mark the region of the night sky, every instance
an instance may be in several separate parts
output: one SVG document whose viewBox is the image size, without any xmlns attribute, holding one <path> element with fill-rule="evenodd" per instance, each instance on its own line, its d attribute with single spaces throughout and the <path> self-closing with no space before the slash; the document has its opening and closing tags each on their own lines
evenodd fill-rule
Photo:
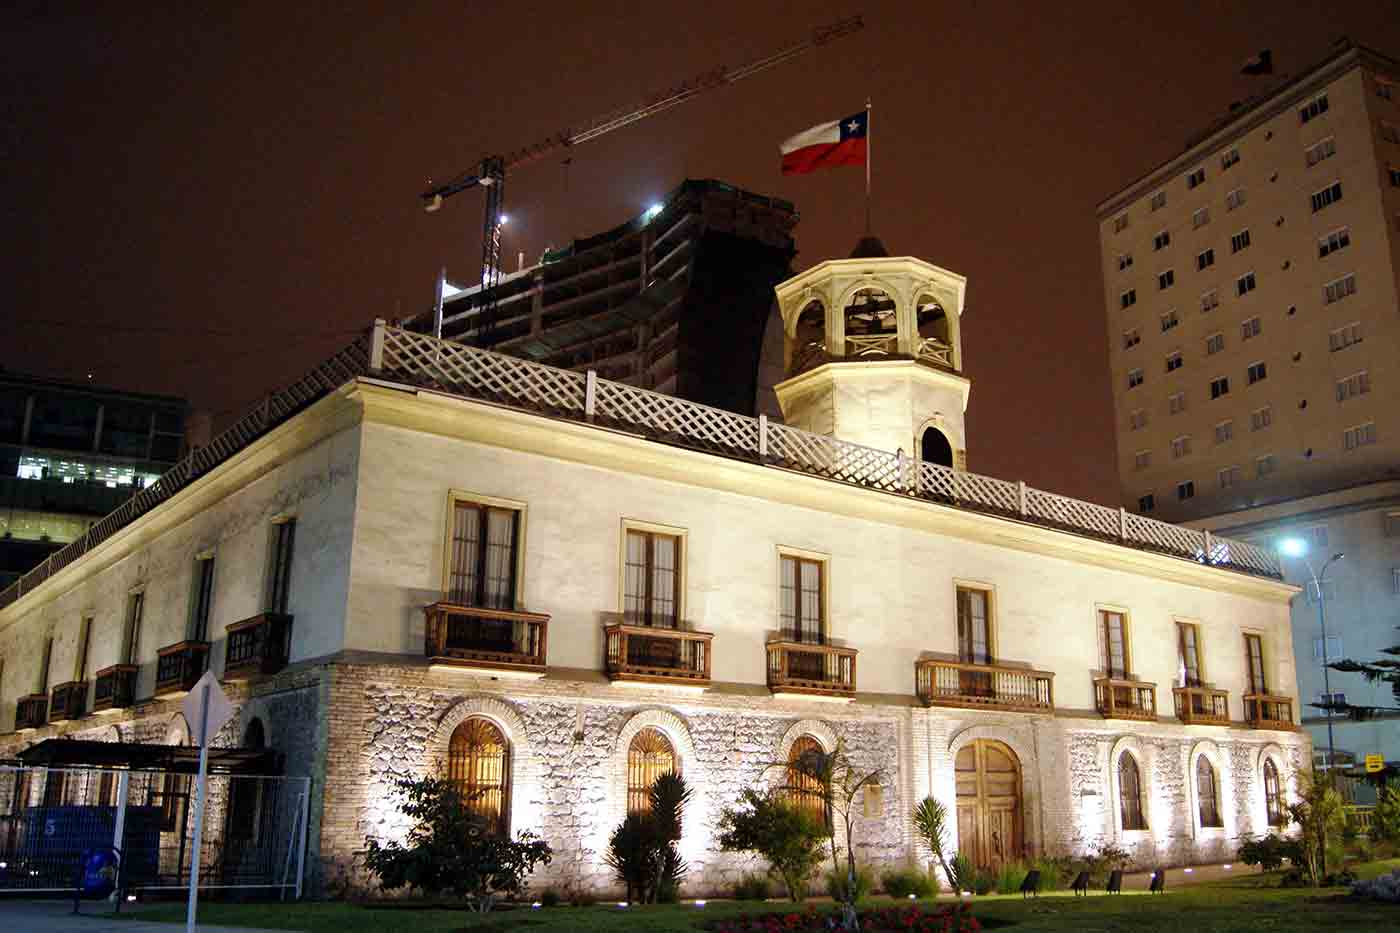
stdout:
<svg viewBox="0 0 1400 933">
<path fill-rule="evenodd" d="M 801 129 L 854 112 L 871 96 L 875 229 L 894 254 L 912 254 L 969 276 L 963 346 L 973 387 L 968 418 L 971 469 L 1111 504 L 1116 492 L 1095 204 L 1180 149 L 1187 136 L 1269 81 L 1237 74 L 1246 58 L 1268 46 L 1281 73 L 1293 73 L 1323 56 L 1340 35 L 1400 56 L 1400 19 L 1395 2 L 1041 3 L 710 2 L 682 4 L 578 3 L 329 4 L 12 3 L 0 39 L 0 289 L 0 365 L 14 371 L 184 396 L 223 423 L 267 391 L 296 377 L 378 316 L 409 315 L 429 306 L 438 266 L 459 282 L 475 277 L 479 260 L 480 194 L 461 194 L 436 215 L 423 214 L 416 196 L 430 175 L 442 180 L 481 158 L 537 140 L 721 64 L 735 65 L 795 41 L 812 27 L 861 11 L 866 31 L 577 149 L 567 170 L 556 158 L 520 169 L 508 183 L 507 264 L 628 219 L 686 177 L 714 177 L 798 204 L 798 269 L 848 252 L 861 231 L 863 172 L 850 168 L 791 178 L 779 176 L 778 142 Z"/>
</svg>

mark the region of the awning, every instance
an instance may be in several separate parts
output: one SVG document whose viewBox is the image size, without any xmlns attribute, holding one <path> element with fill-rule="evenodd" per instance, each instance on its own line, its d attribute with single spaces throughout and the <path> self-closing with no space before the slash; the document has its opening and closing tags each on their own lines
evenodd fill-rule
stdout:
<svg viewBox="0 0 1400 933">
<path fill-rule="evenodd" d="M 200 749 L 186 746 L 48 738 L 20 752 L 17 759 L 21 765 L 32 767 L 95 767 L 197 774 Z M 207 766 L 209 773 L 274 775 L 281 773 L 280 755 L 271 749 L 209 748 Z"/>
</svg>

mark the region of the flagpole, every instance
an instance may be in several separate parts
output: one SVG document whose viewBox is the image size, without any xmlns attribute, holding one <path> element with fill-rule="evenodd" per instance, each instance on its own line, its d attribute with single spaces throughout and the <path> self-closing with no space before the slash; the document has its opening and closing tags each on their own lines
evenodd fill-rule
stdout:
<svg viewBox="0 0 1400 933">
<path fill-rule="evenodd" d="M 865 175 L 866 189 L 865 194 L 866 232 L 867 236 L 871 235 L 871 151 L 872 147 L 871 126 L 871 101 L 868 96 L 866 104 L 866 114 L 867 118 L 866 129 L 866 136 L 867 150 L 865 162 Z"/>
</svg>

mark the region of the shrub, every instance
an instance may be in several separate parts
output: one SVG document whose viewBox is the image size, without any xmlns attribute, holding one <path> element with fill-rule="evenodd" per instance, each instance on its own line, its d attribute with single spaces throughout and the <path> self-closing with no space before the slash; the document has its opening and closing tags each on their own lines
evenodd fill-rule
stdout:
<svg viewBox="0 0 1400 933">
<path fill-rule="evenodd" d="M 1031 864 L 1030 868 L 1040 871 L 1041 875 L 1040 891 L 1052 891 L 1061 889 L 1065 886 L 1065 881 L 1059 860 L 1047 857 L 1040 857 Z"/>
<path fill-rule="evenodd" d="M 1382 840 L 1393 843 L 1400 842 L 1400 785 L 1389 785 L 1381 788 L 1378 793 L 1377 803 L 1373 812 L 1371 827 L 1369 835 L 1372 840 Z"/>
<path fill-rule="evenodd" d="M 850 903 L 865 899 L 874 890 L 875 882 L 872 870 L 865 866 L 858 866 L 855 872 L 855 883 L 853 891 L 848 891 L 848 870 L 844 868 L 837 870 L 833 869 L 826 873 L 827 889 L 828 893 L 833 899 Z"/>
<path fill-rule="evenodd" d="M 548 908 L 556 907 L 561 903 L 562 897 L 557 891 L 552 888 L 546 888 L 541 894 L 539 900 L 542 906 Z"/>
<path fill-rule="evenodd" d="M 963 853 L 959 852 L 954 857 L 950 866 L 953 877 L 951 879 L 957 893 L 974 890 L 976 880 L 976 869 L 969 857 Z"/>
<path fill-rule="evenodd" d="M 1280 886 L 1286 888 L 1307 887 L 1308 881 L 1301 869 L 1293 868 L 1284 873 L 1280 880 Z"/>
<path fill-rule="evenodd" d="M 1026 876 L 1027 869 L 1018 861 L 1012 861 L 1003 864 L 998 870 L 996 878 L 996 891 L 1001 894 L 1010 894 L 1019 893 L 1021 884 Z"/>
<path fill-rule="evenodd" d="M 688 868 L 677 850 L 684 809 L 693 795 L 682 776 L 671 773 L 659 776 L 650 787 L 650 807 L 646 812 L 629 814 L 613 832 L 605 858 L 615 877 L 626 886 L 628 900 L 651 903 L 675 900 Z"/>
<path fill-rule="evenodd" d="M 783 881 L 790 899 L 798 903 L 805 896 L 808 881 L 823 858 L 823 844 L 827 837 L 826 828 L 817 817 L 792 805 L 778 792 L 761 793 L 746 787 L 741 793 L 738 807 L 723 809 L 719 822 L 719 840 L 721 849 L 728 851 L 752 851 L 764 857 Z"/>
<path fill-rule="evenodd" d="M 486 821 L 469 812 L 457 787 L 444 779 L 399 780 L 397 787 L 404 796 L 398 810 L 415 821 L 403 845 L 394 839 L 386 844 L 373 837 L 366 838 L 365 865 L 385 889 L 416 888 L 433 897 L 445 891 L 465 900 L 473 910 L 489 912 L 499 896 L 516 897 L 525 891 L 525 880 L 538 864 L 551 862 L 550 846 L 525 830 L 514 839 L 493 833 Z"/>
<path fill-rule="evenodd" d="M 947 808 L 930 795 L 923 799 L 911 814 L 911 821 L 916 834 L 930 850 L 939 864 L 950 884 L 954 884 L 952 868 L 947 861 Z"/>
<path fill-rule="evenodd" d="M 584 891 L 574 892 L 570 899 L 571 905 L 575 907 L 590 907 L 595 906 L 597 902 L 597 898 L 594 894 Z"/>
<path fill-rule="evenodd" d="M 989 869 L 978 869 L 974 877 L 973 890 L 976 895 L 984 895 L 990 893 L 997 888 L 997 875 L 993 874 Z"/>
<path fill-rule="evenodd" d="M 1357 882 L 1357 876 L 1354 872 L 1344 869 L 1328 875 L 1323 879 L 1322 886 L 1327 887 L 1349 887 Z"/>
<path fill-rule="evenodd" d="M 747 873 L 734 884 L 734 896 L 736 900 L 766 900 L 771 896 L 772 882 L 768 875 L 763 873 Z"/>
<path fill-rule="evenodd" d="M 883 892 L 891 897 L 906 898 L 912 894 L 919 898 L 935 897 L 938 892 L 937 880 L 925 872 L 915 869 L 887 870 L 881 877 Z"/>
<path fill-rule="evenodd" d="M 1249 839 L 1240 845 L 1237 852 L 1237 860 L 1248 865 L 1258 865 L 1262 871 L 1272 871 L 1281 867 L 1284 858 L 1288 857 L 1291 847 L 1289 842 L 1272 833 L 1256 839 Z"/>
</svg>

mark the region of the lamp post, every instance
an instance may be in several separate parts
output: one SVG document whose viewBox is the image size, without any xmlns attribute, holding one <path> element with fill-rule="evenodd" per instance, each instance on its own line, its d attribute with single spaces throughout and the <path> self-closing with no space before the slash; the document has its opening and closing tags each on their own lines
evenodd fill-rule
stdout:
<svg viewBox="0 0 1400 933">
<path fill-rule="evenodd" d="M 1335 751 L 1333 727 L 1333 698 L 1330 686 L 1325 605 L 1322 583 L 1330 565 L 1344 558 L 1344 552 L 1334 553 L 1322 566 L 1320 572 L 1314 569 L 1312 562 L 1307 558 L 1307 544 L 1299 538 L 1288 538 L 1281 543 L 1281 551 L 1286 555 L 1300 558 L 1310 573 L 1317 601 L 1319 621 L 1322 638 L 1321 660 L 1324 683 L 1324 692 L 1327 698 L 1328 767 L 1329 780 L 1335 787 Z"/>
</svg>

